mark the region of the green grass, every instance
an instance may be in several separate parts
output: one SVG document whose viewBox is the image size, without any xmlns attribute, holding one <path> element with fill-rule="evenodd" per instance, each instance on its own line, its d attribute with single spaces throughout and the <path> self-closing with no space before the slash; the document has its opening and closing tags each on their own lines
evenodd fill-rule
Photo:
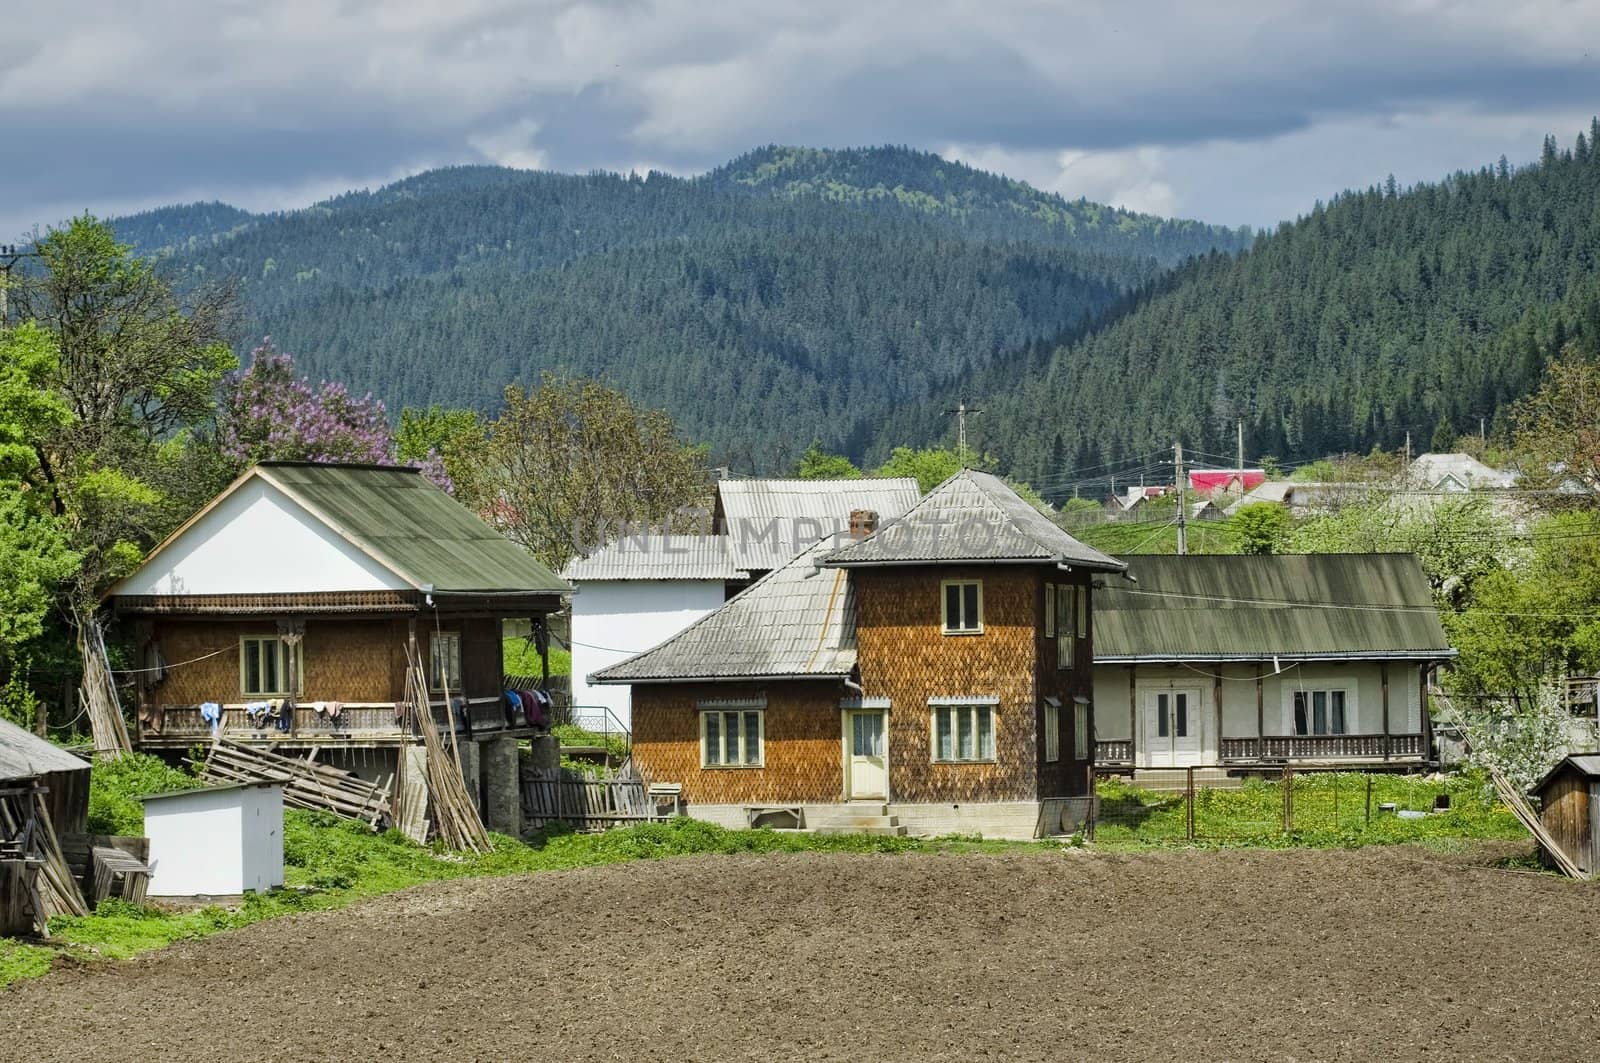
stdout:
<svg viewBox="0 0 1600 1063">
<path fill-rule="evenodd" d="M 1418 776 L 1340 772 L 1297 775 L 1293 784 L 1293 831 L 1283 833 L 1282 781 L 1249 779 L 1237 790 L 1201 789 L 1196 794 L 1195 843 L 1275 847 L 1302 846 L 1341 847 L 1441 840 L 1525 839 L 1526 831 L 1492 795 L 1485 778 L 1471 773 L 1436 779 Z M 1098 784 L 1102 812 L 1094 837 L 1097 845 L 1186 844 L 1186 810 L 1183 795 L 1143 790 L 1114 777 Z M 1378 812 L 1380 803 L 1394 803 L 1400 810 L 1429 811 L 1440 793 L 1450 795 L 1451 810 L 1415 820 Z M 1366 784 L 1372 780 L 1372 814 L 1369 822 L 1366 811 Z"/>
<path fill-rule="evenodd" d="M 732 831 L 688 818 L 592 834 L 552 832 L 527 843 L 496 835 L 494 851 L 485 855 L 457 854 L 417 845 L 395 831 L 375 835 L 361 825 L 320 813 L 292 811 L 285 814 L 285 888 L 247 897 L 239 907 L 210 906 L 186 912 L 165 912 L 112 900 L 87 917 L 52 917 L 50 945 L 31 945 L 0 938 L 0 985 L 44 974 L 58 953 L 81 959 L 122 959 L 146 951 L 292 913 L 338 909 L 360 899 L 426 883 L 473 876 L 494 876 L 597 866 L 627 861 L 691 855 L 782 852 L 931 853 L 994 852 L 1042 848 L 1039 843 L 987 841 L 957 837 L 929 840 L 900 837 L 792 834 L 769 831 Z"/>
<path fill-rule="evenodd" d="M 540 659 L 530 640 L 519 637 L 503 639 L 503 669 L 508 676 L 540 676 Z M 549 656 L 550 676 L 565 676 L 571 674 L 571 652 L 551 646 Z"/>
</svg>

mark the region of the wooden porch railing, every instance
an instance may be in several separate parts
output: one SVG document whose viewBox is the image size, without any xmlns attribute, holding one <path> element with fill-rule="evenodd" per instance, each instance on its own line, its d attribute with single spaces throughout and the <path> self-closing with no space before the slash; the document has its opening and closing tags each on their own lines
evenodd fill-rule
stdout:
<svg viewBox="0 0 1600 1063">
<path fill-rule="evenodd" d="M 1421 733 L 1401 734 L 1274 736 L 1221 739 L 1219 754 L 1222 761 L 1371 759 L 1421 757 L 1425 755 L 1425 739 Z"/>
<path fill-rule="evenodd" d="M 1097 764 L 1111 765 L 1132 763 L 1133 755 L 1133 744 L 1131 740 L 1097 740 L 1095 744 L 1095 758 Z"/>
</svg>

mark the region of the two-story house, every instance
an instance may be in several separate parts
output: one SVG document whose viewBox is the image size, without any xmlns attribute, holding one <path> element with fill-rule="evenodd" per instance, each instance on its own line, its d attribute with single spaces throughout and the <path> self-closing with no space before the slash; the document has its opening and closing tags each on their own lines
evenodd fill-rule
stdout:
<svg viewBox="0 0 1600 1063">
<path fill-rule="evenodd" d="M 1071 829 L 1087 810 L 1093 771 L 1092 596 L 1094 586 L 1126 566 L 1070 537 L 993 475 L 963 470 L 881 529 L 870 511 L 854 515 L 847 539 L 821 539 L 707 616 L 654 648 L 601 670 L 589 682 L 632 685 L 634 762 L 647 782 L 678 785 L 688 814 L 734 827 L 746 826 L 779 809 L 813 828 L 847 827 L 927 834 L 977 832 L 996 837 L 1031 837 Z"/>
</svg>

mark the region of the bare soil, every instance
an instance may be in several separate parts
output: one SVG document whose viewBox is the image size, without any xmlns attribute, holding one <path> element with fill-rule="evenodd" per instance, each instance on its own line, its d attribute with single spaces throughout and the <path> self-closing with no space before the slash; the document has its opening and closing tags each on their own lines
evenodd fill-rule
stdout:
<svg viewBox="0 0 1600 1063">
<path fill-rule="evenodd" d="M 1600 888 L 1404 847 L 1354 851 L 1077 853 L 994 856 L 820 855 L 694 858 L 421 887 L 342 911 L 281 919 L 118 963 L 80 965 L 0 992 L 0 1058 L 22 1060 L 81 1060 L 918 1059 L 1594 1059 L 1600 1004 L 1594 985 L 1600 948 Z"/>
</svg>

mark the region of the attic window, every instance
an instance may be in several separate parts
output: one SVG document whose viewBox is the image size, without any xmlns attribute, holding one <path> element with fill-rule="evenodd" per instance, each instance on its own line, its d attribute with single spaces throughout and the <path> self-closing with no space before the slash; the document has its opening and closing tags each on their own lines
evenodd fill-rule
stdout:
<svg viewBox="0 0 1600 1063">
<path fill-rule="evenodd" d="M 952 581 L 942 582 L 943 606 L 943 633 L 948 634 L 982 634 L 982 586 L 980 581 Z"/>
</svg>

